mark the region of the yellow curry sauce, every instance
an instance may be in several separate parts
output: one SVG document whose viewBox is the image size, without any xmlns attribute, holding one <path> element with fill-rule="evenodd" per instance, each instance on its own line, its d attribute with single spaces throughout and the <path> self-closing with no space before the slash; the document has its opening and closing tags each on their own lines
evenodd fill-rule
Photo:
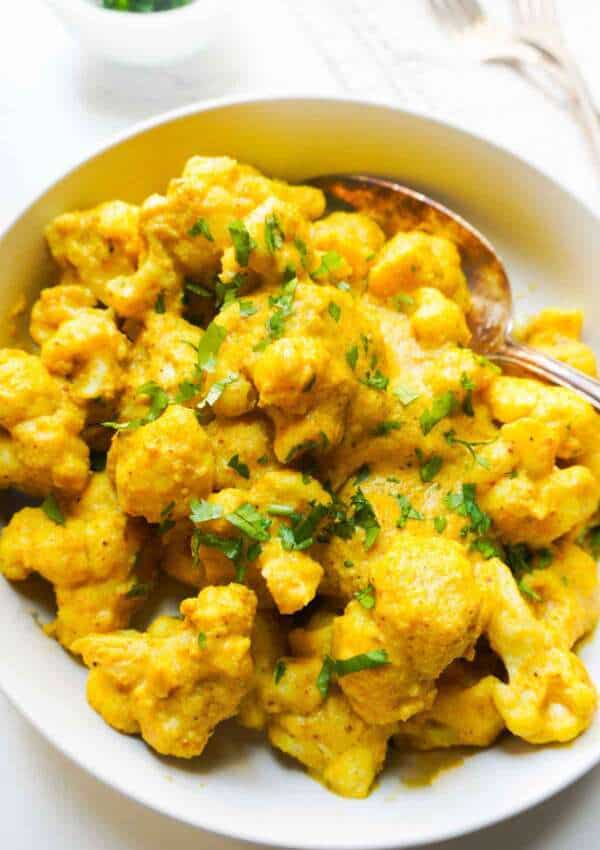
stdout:
<svg viewBox="0 0 600 850">
<path fill-rule="evenodd" d="M 15 514 L 0 536 L 0 571 L 13 582 L 37 572 L 53 585 L 58 613 L 47 631 L 90 667 L 88 699 L 117 731 L 140 734 L 158 753 L 186 758 L 200 755 L 217 724 L 234 715 L 246 727 L 264 730 L 270 744 L 297 759 L 336 793 L 356 798 L 368 795 L 391 743 L 410 750 L 489 746 L 505 729 L 533 744 L 568 741 L 587 728 L 596 709 L 596 691 L 572 646 L 594 627 L 599 611 L 594 550 L 600 486 L 600 419 L 589 405 L 567 390 L 505 373 L 469 349 L 469 295 L 458 248 L 442 235 L 415 229 L 386 237 L 376 222 L 355 212 L 326 213 L 321 191 L 272 180 L 228 158 L 193 157 L 163 195 L 152 195 L 140 207 L 117 201 L 59 216 L 47 229 L 48 245 L 60 271 L 59 283 L 42 291 L 31 312 L 31 335 L 40 353 L 0 349 L 0 483 L 44 500 Z M 595 356 L 580 340 L 581 315 L 548 308 L 522 329 L 527 341 L 595 375 Z M 190 588 L 179 618 L 159 617 L 145 633 L 127 627 L 165 573 Z"/>
</svg>

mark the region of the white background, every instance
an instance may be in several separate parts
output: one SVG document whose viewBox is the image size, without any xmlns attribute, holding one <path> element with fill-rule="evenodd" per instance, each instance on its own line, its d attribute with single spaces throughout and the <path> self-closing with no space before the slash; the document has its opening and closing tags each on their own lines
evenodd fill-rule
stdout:
<svg viewBox="0 0 600 850">
<path fill-rule="evenodd" d="M 600 209 L 600 185 L 579 130 L 566 111 L 508 68 L 476 66 L 441 35 L 427 13 L 425 0 L 224 0 L 220 32 L 202 56 L 166 70 L 142 71 L 115 68 L 83 55 L 41 0 L 1 0 L 0 17 L 0 229 L 55 176 L 111 134 L 152 115 L 193 101 L 247 92 L 344 93 L 388 99 L 457 123 L 509 148 L 547 172 L 594 208 Z M 250 846 L 205 834 L 172 822 L 120 797 L 68 762 L 34 732 L 0 694 L 0 727 L 3 743 L 0 765 L 0 850 L 66 850 L 198 850 L 234 850 Z M 600 767 L 569 790 L 531 812 L 498 827 L 435 847 L 446 850 L 596 850 L 600 845 L 596 813 L 600 790 Z M 560 9 L 567 36 L 600 103 L 600 4 L 593 0 L 561 0 Z M 488 10 L 505 19 L 509 0 L 488 0 Z"/>
</svg>

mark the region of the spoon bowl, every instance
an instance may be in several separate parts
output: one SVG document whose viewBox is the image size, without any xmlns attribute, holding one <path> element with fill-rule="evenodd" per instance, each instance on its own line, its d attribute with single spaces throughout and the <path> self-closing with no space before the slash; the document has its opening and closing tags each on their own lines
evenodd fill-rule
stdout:
<svg viewBox="0 0 600 850">
<path fill-rule="evenodd" d="M 389 178 L 357 174 L 336 174 L 316 177 L 310 183 L 324 191 L 330 207 L 361 212 L 376 220 L 388 238 L 399 232 L 416 229 L 450 239 L 457 245 L 471 294 L 471 308 L 466 318 L 472 335 L 470 348 L 496 362 L 519 367 L 548 381 L 572 389 L 600 410 L 600 382 L 580 371 L 540 351 L 522 344 L 512 338 L 513 316 L 511 285 L 504 265 L 490 242 L 466 220 L 436 201 Z"/>
</svg>

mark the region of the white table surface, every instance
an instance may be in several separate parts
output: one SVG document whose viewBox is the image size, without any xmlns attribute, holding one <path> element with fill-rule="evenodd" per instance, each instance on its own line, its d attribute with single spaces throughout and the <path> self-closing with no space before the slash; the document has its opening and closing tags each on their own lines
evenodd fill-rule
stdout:
<svg viewBox="0 0 600 850">
<path fill-rule="evenodd" d="M 221 33 L 205 54 L 176 68 L 151 72 L 113 68 L 82 54 L 41 0 L 3 0 L 0 30 L 0 229 L 44 185 L 105 138 L 136 121 L 195 100 L 252 92 L 345 93 L 388 99 L 454 122 L 509 148 L 547 172 L 590 205 L 600 211 L 600 187 L 579 130 L 562 106 L 548 99 L 508 68 L 479 66 L 459 56 L 431 22 L 423 0 L 232 0 L 224 5 Z M 0 850 L 63 850 L 74 847 L 80 850 L 236 850 L 247 845 L 203 833 L 171 821 L 119 796 L 67 761 L 39 736 L 0 695 L 0 726 L 3 742 L 0 764 Z M 473 836 L 434 846 L 439 850 L 507 850 L 596 850 L 600 845 L 596 815 L 600 789 L 600 767 L 570 789 L 527 814 Z M 600 4 L 591 0 L 561 0 L 560 9 L 567 36 L 600 103 Z M 494 14 L 506 15 L 508 0 L 489 0 L 488 7 Z"/>
</svg>

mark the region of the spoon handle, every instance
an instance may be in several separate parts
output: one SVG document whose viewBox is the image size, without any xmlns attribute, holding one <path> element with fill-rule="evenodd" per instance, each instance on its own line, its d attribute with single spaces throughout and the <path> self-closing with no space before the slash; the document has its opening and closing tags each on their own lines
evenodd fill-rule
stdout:
<svg viewBox="0 0 600 850">
<path fill-rule="evenodd" d="M 600 410 L 600 382 L 584 373 L 540 351 L 517 342 L 508 337 L 503 347 L 488 356 L 496 362 L 519 366 L 537 376 L 575 391 L 596 408 Z"/>
</svg>

